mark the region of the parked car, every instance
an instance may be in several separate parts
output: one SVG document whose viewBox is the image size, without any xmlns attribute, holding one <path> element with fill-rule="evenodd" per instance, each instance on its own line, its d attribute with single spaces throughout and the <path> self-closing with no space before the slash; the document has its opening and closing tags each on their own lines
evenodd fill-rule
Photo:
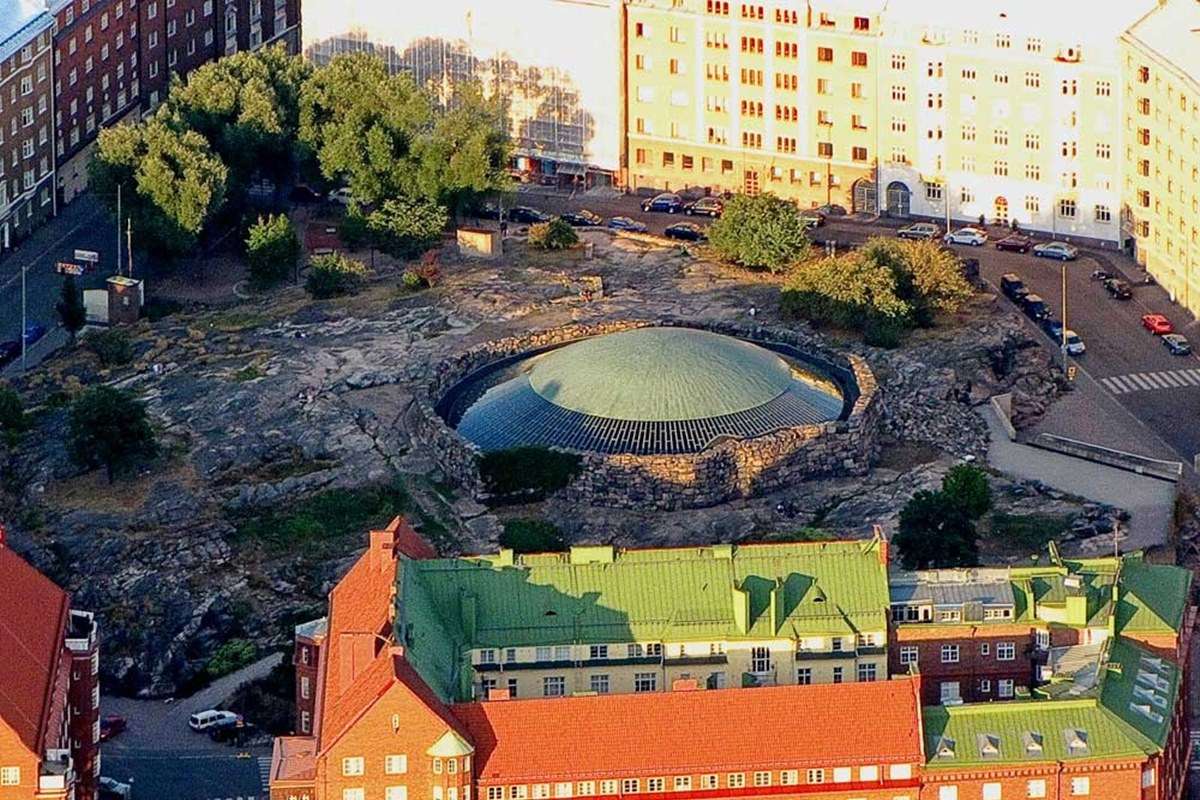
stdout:
<svg viewBox="0 0 1200 800">
<path fill-rule="evenodd" d="M 714 197 L 703 197 L 684 206 L 684 212 L 689 215 L 702 215 L 714 218 L 718 218 L 722 215 L 724 208 L 724 203 L 721 199 Z"/>
<path fill-rule="evenodd" d="M 681 222 L 667 227 L 664 232 L 664 235 L 669 238 L 694 242 L 707 240 L 707 234 L 703 228 L 693 223 Z"/>
<path fill-rule="evenodd" d="M 1044 301 L 1039 295 L 1033 294 L 1026 294 L 1021 302 L 1021 307 L 1025 314 L 1038 323 L 1048 316 L 1050 312 L 1048 307 Z"/>
<path fill-rule="evenodd" d="M 1040 321 L 1041 327 L 1051 340 L 1057 344 L 1061 344 L 1064 327 L 1060 321 L 1051 316 L 1047 316 Z"/>
<path fill-rule="evenodd" d="M 349 188 L 344 187 L 331 191 L 327 196 L 329 201 L 344 206 L 349 206 L 353 200 L 352 194 Z"/>
<path fill-rule="evenodd" d="M 1183 356 L 1189 355 L 1192 352 L 1190 344 L 1184 336 L 1174 333 L 1164 335 L 1161 339 L 1164 345 L 1172 355 Z"/>
<path fill-rule="evenodd" d="M 1050 242 L 1037 245 L 1033 249 L 1033 254 L 1037 257 L 1051 258 L 1066 261 L 1075 260 L 1078 256 L 1078 249 L 1074 246 L 1064 242 Z"/>
<path fill-rule="evenodd" d="M 106 741 L 112 738 L 126 730 L 128 726 L 127 720 L 123 716 L 115 714 L 109 714 L 100 719 L 100 741 Z"/>
<path fill-rule="evenodd" d="M 599 215 L 585 209 L 581 210 L 562 214 L 560 218 L 569 224 L 575 227 L 580 227 L 599 226 L 603 224 L 603 218 Z"/>
<path fill-rule="evenodd" d="M 1132 298 L 1132 291 L 1130 286 L 1126 281 L 1115 278 L 1111 278 L 1103 282 L 1104 288 L 1114 299 L 1123 300 L 1128 300 Z"/>
<path fill-rule="evenodd" d="M 304 184 L 297 184 L 292 189 L 289 195 L 290 201 L 303 204 L 318 202 L 323 199 L 322 194 L 309 186 Z"/>
<path fill-rule="evenodd" d="M 1011 234 L 999 240 L 995 244 L 996 250 L 1026 253 L 1033 245 L 1033 241 L 1030 237 L 1019 234 Z"/>
<path fill-rule="evenodd" d="M 1154 313 L 1141 316 L 1142 326 L 1152 333 L 1158 335 L 1164 335 L 1174 333 L 1174 328 L 1172 323 L 1165 315 Z"/>
<path fill-rule="evenodd" d="M 972 227 L 965 227 L 946 234 L 943 241 L 948 244 L 961 244 L 973 246 L 981 246 L 988 241 L 988 235 L 985 231 Z"/>
<path fill-rule="evenodd" d="M 807 231 L 824 225 L 826 221 L 826 215 L 815 209 L 804 209 L 799 212 L 798 216 Z"/>
<path fill-rule="evenodd" d="M 1066 335 L 1066 350 L 1069 355 L 1078 356 L 1085 353 L 1086 347 L 1081 337 L 1073 330 L 1067 328 Z"/>
<path fill-rule="evenodd" d="M 611 229 L 638 232 L 647 232 L 647 226 L 643 223 L 625 216 L 614 216 L 608 220 L 607 227 Z"/>
<path fill-rule="evenodd" d="M 644 212 L 664 212 L 672 214 L 678 213 L 684 209 L 684 201 L 678 194 L 670 193 L 660 193 L 654 197 L 643 202 L 641 207 Z"/>
<path fill-rule="evenodd" d="M 902 228 L 897 231 L 897 237 L 905 239 L 916 240 L 931 240 L 937 237 L 941 229 L 935 224 L 922 222 L 913 224 Z"/>
<path fill-rule="evenodd" d="M 846 216 L 848 213 L 846 208 L 837 204 L 826 204 L 813 209 L 827 217 L 832 216 Z"/>
<path fill-rule="evenodd" d="M 98 782 L 99 794 L 100 800 L 129 800 L 133 797 L 131 784 L 118 781 L 108 776 L 101 776 Z"/>
<path fill-rule="evenodd" d="M 259 735 L 260 731 L 254 724 L 239 719 L 238 723 L 211 728 L 208 732 L 209 738 L 214 742 L 231 744 L 240 746 Z"/>
<path fill-rule="evenodd" d="M 481 219 L 501 220 L 502 216 L 501 207 L 495 201 L 486 201 L 475 209 L 475 216 Z"/>
<path fill-rule="evenodd" d="M 232 712 L 223 710 L 209 709 L 192 714 L 189 718 L 188 725 L 194 732 L 206 731 L 214 728 L 235 725 L 243 719 L 239 715 Z"/>
<path fill-rule="evenodd" d="M 1022 280 L 1019 276 L 1013 273 L 1008 273 L 1001 276 L 1000 286 L 1002 293 L 1015 302 L 1019 302 L 1023 297 L 1029 293 Z"/>
<path fill-rule="evenodd" d="M 1106 281 L 1117 277 L 1112 273 L 1098 268 L 1091 273 L 1090 278 L 1093 281 Z"/>
<path fill-rule="evenodd" d="M 551 215 L 534 208 L 526 206 L 516 206 L 508 211 L 507 216 L 508 220 L 514 222 L 524 224 L 532 224 L 549 222 L 552 218 Z"/>
</svg>

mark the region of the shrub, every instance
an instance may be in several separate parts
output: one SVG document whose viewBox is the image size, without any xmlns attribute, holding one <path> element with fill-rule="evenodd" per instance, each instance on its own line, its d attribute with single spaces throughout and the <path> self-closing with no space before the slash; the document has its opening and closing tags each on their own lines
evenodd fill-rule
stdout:
<svg viewBox="0 0 1200 800">
<path fill-rule="evenodd" d="M 312 297 L 323 299 L 356 293 L 368 277 L 368 270 L 362 263 L 345 257 L 340 254 L 330 254 L 313 258 L 306 278 L 306 289 Z"/>
<path fill-rule="evenodd" d="M 497 496 L 530 495 L 541 496 L 565 487 L 579 472 L 581 465 L 580 456 L 539 447 L 520 447 L 485 453 L 479 458 L 479 470 L 486 489 L 492 494 Z"/>
<path fill-rule="evenodd" d="M 549 222 L 535 224 L 530 227 L 529 234 L 529 242 L 532 247 L 543 250 L 555 251 L 567 249 L 578 243 L 579 237 L 571 225 L 560 219 L 554 219 Z"/>
<path fill-rule="evenodd" d="M 368 230 L 379 248 L 398 258 L 412 258 L 427 250 L 439 241 L 448 221 L 447 211 L 435 202 L 424 198 L 401 197 L 384 201 L 380 208 L 370 214 L 367 219 Z"/>
<path fill-rule="evenodd" d="M 545 520 L 526 518 L 505 520 L 503 532 L 499 536 L 500 547 L 510 548 L 517 553 L 557 552 L 567 550 L 567 545 L 561 532 L 553 523 Z"/>
<path fill-rule="evenodd" d="M 411 269 L 405 271 L 402 276 L 401 281 L 403 286 L 406 290 L 414 292 L 425 288 L 425 282 L 416 271 Z"/>
<path fill-rule="evenodd" d="M 123 328 L 109 328 L 88 334 L 85 339 L 85 345 L 95 353 L 103 366 L 108 367 L 124 365 L 132 361 L 133 357 L 132 343 L 128 334 Z"/>
<path fill-rule="evenodd" d="M 0 433 L 9 434 L 21 433 L 27 429 L 29 422 L 24 410 L 22 402 L 18 394 L 10 388 L 0 385 Z"/>
<path fill-rule="evenodd" d="M 339 226 L 339 238 L 348 249 L 357 250 L 370 243 L 371 239 L 367 218 L 355 207 L 348 209 Z"/>
<path fill-rule="evenodd" d="M 960 464 L 952 468 L 943 479 L 942 490 L 949 500 L 959 508 L 972 520 L 978 520 L 992 508 L 992 496 L 986 472 L 978 467 L 966 464 Z"/>
<path fill-rule="evenodd" d="M 107 386 L 97 386 L 87 390 L 77 398 L 71 406 L 68 437 L 68 445 L 73 459 L 83 467 L 104 466 L 110 483 L 117 472 L 130 467 L 142 459 L 152 456 L 157 450 L 157 444 L 143 404 L 127 392 Z"/>
<path fill-rule="evenodd" d="M 710 244 L 721 257 L 751 269 L 781 272 L 802 259 L 809 247 L 804 225 L 798 216 L 796 207 L 788 202 L 769 194 L 753 196 L 739 194 L 726 203 L 723 214 L 710 228 L 708 234 Z"/>
<path fill-rule="evenodd" d="M 254 643 L 245 639 L 231 639 L 218 647 L 205 666 L 205 672 L 209 678 L 214 679 L 225 676 L 254 662 L 257 656 L 257 649 Z"/>
<path fill-rule="evenodd" d="M 902 565 L 908 570 L 970 566 L 978 562 L 978 536 L 973 523 L 943 492 L 918 491 L 901 510 L 898 531 L 893 541 L 900 550 Z"/>
<path fill-rule="evenodd" d="M 249 230 L 246 243 L 248 264 L 252 281 L 259 286 L 268 286 L 287 278 L 296 267 L 301 253 L 300 241 L 286 214 L 259 216 Z"/>
</svg>

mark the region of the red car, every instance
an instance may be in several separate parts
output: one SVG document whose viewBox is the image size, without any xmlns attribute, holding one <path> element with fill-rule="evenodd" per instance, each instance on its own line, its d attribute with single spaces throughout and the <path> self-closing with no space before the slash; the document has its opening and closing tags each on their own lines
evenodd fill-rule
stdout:
<svg viewBox="0 0 1200 800">
<path fill-rule="evenodd" d="M 100 737 L 101 741 L 107 741 L 127 729 L 127 721 L 124 717 L 114 714 L 104 716 L 100 721 Z"/>
<path fill-rule="evenodd" d="M 1174 333 L 1173 325 L 1167 317 L 1161 314 L 1147 314 L 1142 317 L 1142 324 L 1147 330 L 1156 335 L 1164 335 Z"/>
<path fill-rule="evenodd" d="M 1018 234 L 1012 234 L 997 241 L 995 244 L 996 249 L 1004 251 L 1011 251 L 1023 253 L 1027 252 L 1033 246 L 1033 240 L 1029 237 Z"/>
</svg>

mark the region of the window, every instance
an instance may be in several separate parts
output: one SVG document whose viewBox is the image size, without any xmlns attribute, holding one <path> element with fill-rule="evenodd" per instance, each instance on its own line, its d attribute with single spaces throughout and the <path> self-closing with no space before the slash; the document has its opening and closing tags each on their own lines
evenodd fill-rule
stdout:
<svg viewBox="0 0 1200 800">
<path fill-rule="evenodd" d="M 780 772 L 779 781 L 780 785 L 785 786 L 798 785 L 798 770 L 784 770 Z"/>
<path fill-rule="evenodd" d="M 385 800 L 407 800 L 407 786 L 389 786 L 385 788 Z M 490 787 L 493 788 L 500 788 L 498 787 Z"/>
<path fill-rule="evenodd" d="M 673 783 L 673 787 L 675 791 L 689 791 L 692 787 L 692 781 L 691 776 L 675 776 Z"/>
<path fill-rule="evenodd" d="M 743 788 L 745 785 L 745 777 L 744 773 L 729 773 L 727 776 L 727 786 L 730 788 Z"/>
<path fill-rule="evenodd" d="M 1041 172 L 1040 165 L 1032 164 L 1027 164 L 1025 170 L 1025 175 L 1026 179 L 1034 181 L 1041 181 Z"/>
<path fill-rule="evenodd" d="M 509 796 L 510 800 L 525 800 L 528 795 L 528 787 L 524 785 L 510 787 Z"/>
<path fill-rule="evenodd" d="M 901 665 L 917 664 L 919 656 L 919 648 L 916 646 L 901 646 L 899 653 L 899 661 Z M 940 184 L 927 184 L 927 199 L 935 199 L 929 196 L 930 189 L 936 186 L 938 193 L 938 200 L 941 196 L 941 188 Z"/>
<path fill-rule="evenodd" d="M 385 755 L 384 772 L 389 775 L 402 774 L 407 773 L 407 755 L 402 754 L 394 755 Z"/>
<path fill-rule="evenodd" d="M 1070 199 L 1064 199 L 1059 202 L 1058 210 L 1060 217 L 1069 218 L 1074 218 L 1076 215 L 1076 204 L 1074 200 Z"/>
<path fill-rule="evenodd" d="M 994 130 L 993 140 L 994 138 L 994 144 L 998 146 L 1007 146 L 1009 142 L 1009 134 L 1007 128 L 998 128 Z"/>
<path fill-rule="evenodd" d="M 657 687 L 657 673 L 635 673 L 634 680 L 634 692 L 649 692 L 656 691 Z"/>
<path fill-rule="evenodd" d="M 1007 85 L 1009 81 L 1009 75 L 1005 72 L 995 72 L 993 76 L 994 83 L 998 85 Z"/>
<path fill-rule="evenodd" d="M 1011 642 L 999 642 L 996 648 L 996 658 L 1000 661 L 1010 661 L 1015 659 L 1015 644 Z"/>
<path fill-rule="evenodd" d="M 977 73 L 975 68 L 962 68 L 960 75 L 963 81 L 976 81 Z"/>
<path fill-rule="evenodd" d="M 548 697 L 559 697 L 565 695 L 565 678 L 562 676 L 547 676 L 543 678 L 543 696 Z"/>
<path fill-rule="evenodd" d="M 857 667 L 857 680 L 860 682 L 868 682 L 875 681 L 877 676 L 877 668 L 876 664 L 870 663 L 860 663 Z"/>
<path fill-rule="evenodd" d="M 980 693 L 985 694 L 989 694 L 991 691 L 991 679 L 980 679 L 979 684 L 979 689 Z"/>
<path fill-rule="evenodd" d="M 1027 798 L 1046 798 L 1046 781 L 1043 779 L 1035 779 L 1027 781 Z"/>
<path fill-rule="evenodd" d="M 1096 158 L 1103 160 L 1107 160 L 1111 159 L 1112 153 L 1112 146 L 1108 143 L 1097 143 L 1096 148 Z"/>
<path fill-rule="evenodd" d="M 496 650 L 488 648 L 480 650 L 480 663 L 485 664 L 492 664 L 496 662 Z"/>
<path fill-rule="evenodd" d="M 958 682 L 941 682 L 939 688 L 939 696 L 942 704 L 957 701 L 960 697 L 960 686 Z"/>
<path fill-rule="evenodd" d="M 1011 679 L 1000 679 L 998 682 L 998 696 L 1003 699 L 1006 698 L 1012 698 L 1014 695 L 1014 681 Z"/>
<path fill-rule="evenodd" d="M 756 787 L 765 787 L 771 785 L 771 773 L 767 771 L 758 771 L 753 773 L 753 785 Z"/>
<path fill-rule="evenodd" d="M 754 647 L 751 651 L 751 672 L 760 673 L 771 671 L 771 662 L 769 649 L 765 647 Z"/>
<path fill-rule="evenodd" d="M 1040 53 L 1042 50 L 1042 40 L 1039 38 L 1027 38 L 1026 43 L 1026 51 L 1032 53 Z"/>
<path fill-rule="evenodd" d="M 20 767 L 0 767 L 0 786 L 15 786 L 19 785 L 21 781 L 20 774 Z"/>
<path fill-rule="evenodd" d="M 866 147 L 852 147 L 852 160 L 857 161 L 864 162 L 868 160 L 868 152 Z"/>
<path fill-rule="evenodd" d="M 640 780 L 636 779 L 623 779 L 621 785 L 622 793 L 629 794 L 638 793 L 640 788 Z"/>
<path fill-rule="evenodd" d="M 364 774 L 364 757 L 347 757 L 342 759 L 342 776 L 360 776 Z"/>
<path fill-rule="evenodd" d="M 982 800 L 1001 800 L 1001 783 L 991 782 L 993 783 L 984 783 L 982 787 Z"/>
<path fill-rule="evenodd" d="M 590 690 L 595 693 L 600 694 L 607 694 L 610 690 L 610 682 L 609 675 L 605 674 L 595 674 L 590 677 Z"/>
<path fill-rule="evenodd" d="M 1112 90 L 1112 83 L 1106 80 L 1096 81 L 1095 95 L 1099 97 L 1110 97 Z"/>
<path fill-rule="evenodd" d="M 808 769 L 806 772 L 806 783 L 811 784 L 820 784 L 825 782 L 825 769 Z"/>
<path fill-rule="evenodd" d="M 902 71 L 906 69 L 906 56 L 902 54 L 891 54 L 891 67 L 893 70 Z"/>
<path fill-rule="evenodd" d="M 835 666 L 832 670 L 832 683 L 839 684 L 843 682 L 844 676 L 844 668 L 840 666 Z"/>
<path fill-rule="evenodd" d="M 958 800 L 958 791 L 957 786 L 939 786 L 938 795 L 938 800 Z"/>
<path fill-rule="evenodd" d="M 596 785 L 594 781 L 584 781 L 578 783 L 577 790 L 577 795 L 584 797 L 590 797 L 596 795 Z"/>
<path fill-rule="evenodd" d="M 534 784 L 532 788 L 532 797 L 535 800 L 545 800 L 550 797 L 550 784 Z M 434 787 L 436 792 L 438 787 Z M 440 799 L 435 797 L 435 800 L 440 800 Z"/>
<path fill-rule="evenodd" d="M 504 788 L 499 786 L 487 787 L 486 800 L 503 800 L 504 794 Z"/>
<path fill-rule="evenodd" d="M 831 63 L 834 57 L 832 48 L 824 47 L 818 47 L 817 52 L 817 58 L 818 62 Z"/>
<path fill-rule="evenodd" d="M 1112 218 L 1111 209 L 1105 205 L 1096 205 L 1094 210 L 1095 212 L 1095 221 L 1105 223 L 1111 222 Z"/>
<path fill-rule="evenodd" d="M 907 100 L 907 94 L 906 87 L 898 85 L 893 85 L 891 88 L 891 96 L 893 101 L 904 102 Z"/>
<path fill-rule="evenodd" d="M 569 798 L 573 796 L 573 783 L 569 782 L 561 782 L 554 785 L 554 796 L 557 798 Z"/>
<path fill-rule="evenodd" d="M 365 789 L 361 788 L 345 788 L 342 793 L 342 800 L 365 800 Z"/>
<path fill-rule="evenodd" d="M 868 64 L 868 57 L 866 52 L 855 51 L 851 53 L 851 65 L 855 67 L 860 67 L 865 68 Z"/>
<path fill-rule="evenodd" d="M 995 38 L 995 46 L 1000 49 L 1009 49 L 1011 46 L 1011 38 L 1009 34 L 997 34 Z"/>
<path fill-rule="evenodd" d="M 810 685 L 812 682 L 812 672 L 811 668 L 797 668 L 797 684 L 802 685 Z"/>
<path fill-rule="evenodd" d="M 869 18 L 856 16 L 853 23 L 854 30 L 859 31 L 870 31 L 870 22 Z"/>
<path fill-rule="evenodd" d="M 959 645 L 943 645 L 941 648 L 941 663 L 958 663 L 959 659 Z"/>
<path fill-rule="evenodd" d="M 1090 778 L 1086 777 L 1077 777 L 1071 779 L 1071 796 L 1085 796 L 1090 795 Z"/>
</svg>

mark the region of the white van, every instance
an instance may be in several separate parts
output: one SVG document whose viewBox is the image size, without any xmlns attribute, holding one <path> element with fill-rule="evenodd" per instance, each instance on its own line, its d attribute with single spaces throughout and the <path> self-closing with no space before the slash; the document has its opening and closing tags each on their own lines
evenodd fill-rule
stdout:
<svg viewBox="0 0 1200 800">
<path fill-rule="evenodd" d="M 222 727 L 235 724 L 240 720 L 239 715 L 229 711 L 211 709 L 192 714 L 189 718 L 189 727 L 195 731 L 203 731 L 218 727 Z"/>
</svg>

